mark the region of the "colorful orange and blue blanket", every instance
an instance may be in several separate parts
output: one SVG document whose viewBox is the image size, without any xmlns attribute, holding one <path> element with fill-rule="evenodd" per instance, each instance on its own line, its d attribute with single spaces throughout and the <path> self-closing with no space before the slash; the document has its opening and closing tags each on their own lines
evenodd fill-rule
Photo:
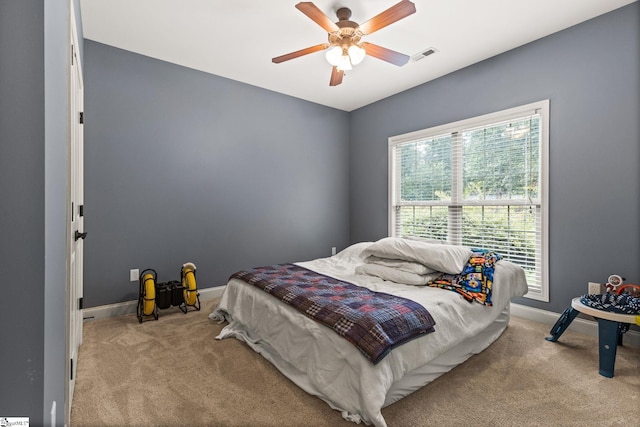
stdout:
<svg viewBox="0 0 640 427">
<path fill-rule="evenodd" d="M 443 274 L 435 280 L 428 283 L 427 285 L 450 290 L 461 294 L 467 301 L 471 302 L 475 301 L 488 306 L 492 305 L 491 297 L 492 293 L 493 278 L 495 263 L 501 259 L 500 255 L 491 251 L 480 249 L 472 249 L 472 254 L 467 264 L 461 273 L 455 275 L 447 274 Z"/>
<path fill-rule="evenodd" d="M 434 331 L 435 322 L 429 312 L 422 306 L 414 301 L 388 294 L 377 292 L 312 271 L 294 264 L 280 264 L 269 266 L 259 267 L 235 273 L 231 276 L 261 289 L 296 309 L 308 317 L 329 327 L 357 347 L 375 365 L 381 360 L 395 347 L 420 336 Z"/>
</svg>

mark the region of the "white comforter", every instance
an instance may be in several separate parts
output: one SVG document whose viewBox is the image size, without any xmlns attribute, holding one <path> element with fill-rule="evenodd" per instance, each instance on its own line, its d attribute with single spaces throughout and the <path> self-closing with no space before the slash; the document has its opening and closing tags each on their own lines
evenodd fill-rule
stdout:
<svg viewBox="0 0 640 427">
<path fill-rule="evenodd" d="M 362 251 L 372 243 L 367 242 L 353 245 L 333 257 L 298 263 L 302 267 L 374 290 L 393 294 L 416 301 L 428 310 L 436 322 L 435 331 L 397 347 L 376 365 L 367 360 L 353 345 L 330 329 L 310 319 L 256 287 L 234 279 L 229 281 L 219 304 L 209 317 L 230 322 L 217 338 L 234 337 L 244 341 L 276 366 L 279 370 L 307 392 L 321 398 L 333 408 L 341 411 L 345 419 L 380 426 L 386 426 L 381 410 L 393 384 L 415 369 L 427 364 L 450 349 L 481 332 L 495 321 L 513 297 L 524 295 L 527 291 L 526 280 L 522 268 L 503 260 L 495 265 L 492 307 L 466 301 L 456 293 L 436 288 L 412 286 L 386 281 L 376 277 L 355 274 L 355 268 L 363 263 Z"/>
</svg>

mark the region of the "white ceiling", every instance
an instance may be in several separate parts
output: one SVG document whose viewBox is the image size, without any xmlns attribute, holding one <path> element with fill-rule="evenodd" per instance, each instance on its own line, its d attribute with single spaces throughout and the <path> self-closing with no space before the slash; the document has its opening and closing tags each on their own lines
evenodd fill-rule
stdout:
<svg viewBox="0 0 640 427">
<path fill-rule="evenodd" d="M 327 32 L 294 7 L 297 0 L 81 0 L 82 25 L 85 38 L 112 46 L 346 111 L 350 111 L 605 13 L 636 1 L 635 0 L 414 0 L 418 12 L 368 36 L 364 40 L 412 56 L 430 47 L 437 49 L 437 53 L 418 61 L 411 61 L 403 67 L 398 67 L 369 56 L 351 71 L 347 72 L 341 85 L 334 87 L 328 86 L 331 70 L 321 51 L 279 64 L 272 64 L 271 58 L 327 41 Z M 361 24 L 395 4 L 400 0 L 314 0 L 314 4 L 336 22 L 335 11 L 344 5 L 352 10 L 351 20 Z"/>
</svg>

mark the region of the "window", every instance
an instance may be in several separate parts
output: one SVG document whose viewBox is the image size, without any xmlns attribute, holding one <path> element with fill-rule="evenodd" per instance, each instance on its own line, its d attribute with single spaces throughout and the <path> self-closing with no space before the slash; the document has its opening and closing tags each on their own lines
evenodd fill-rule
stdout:
<svg viewBox="0 0 640 427">
<path fill-rule="evenodd" d="M 389 138 L 389 235 L 401 237 L 414 236 L 441 240 L 451 244 L 490 249 L 524 268 L 529 286 L 527 297 L 548 302 L 547 246 L 548 242 L 548 122 L 549 100 Z"/>
</svg>

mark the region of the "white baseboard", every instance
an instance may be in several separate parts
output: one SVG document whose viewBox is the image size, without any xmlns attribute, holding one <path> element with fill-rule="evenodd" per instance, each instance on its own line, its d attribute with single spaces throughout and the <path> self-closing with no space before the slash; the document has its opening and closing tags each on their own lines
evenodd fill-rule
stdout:
<svg viewBox="0 0 640 427">
<path fill-rule="evenodd" d="M 561 314 L 518 304 L 511 303 L 510 310 L 513 316 L 535 321 L 539 323 L 548 324 L 552 327 L 557 321 Z M 598 323 L 594 320 L 587 320 L 578 317 L 573 320 L 568 329 L 581 334 L 598 337 Z M 623 335 L 623 344 L 635 347 L 640 347 L 640 332 L 630 330 Z"/>
<path fill-rule="evenodd" d="M 126 314 L 135 313 L 137 306 L 137 300 L 111 304 L 88 308 L 83 310 L 83 318 L 86 320 L 93 320 L 118 316 Z M 200 296 L 200 301 L 204 301 L 220 297 L 224 293 L 225 286 L 220 286 L 216 287 L 213 287 L 201 289 L 197 289 Z"/>
<path fill-rule="evenodd" d="M 137 300 L 88 308 L 83 310 L 83 316 L 85 320 L 91 320 L 112 317 L 136 312 Z M 514 316 L 553 326 L 559 318 L 560 314 L 532 307 L 511 303 L 510 312 Z M 598 337 L 598 325 L 597 321 L 586 320 L 581 318 L 576 318 L 570 325 L 568 329 L 586 335 Z M 220 297 L 223 293 L 226 286 L 218 286 L 198 290 L 200 296 L 200 300 L 204 301 Z M 631 330 L 624 334 L 623 344 L 635 347 L 640 347 L 640 332 Z"/>
</svg>

